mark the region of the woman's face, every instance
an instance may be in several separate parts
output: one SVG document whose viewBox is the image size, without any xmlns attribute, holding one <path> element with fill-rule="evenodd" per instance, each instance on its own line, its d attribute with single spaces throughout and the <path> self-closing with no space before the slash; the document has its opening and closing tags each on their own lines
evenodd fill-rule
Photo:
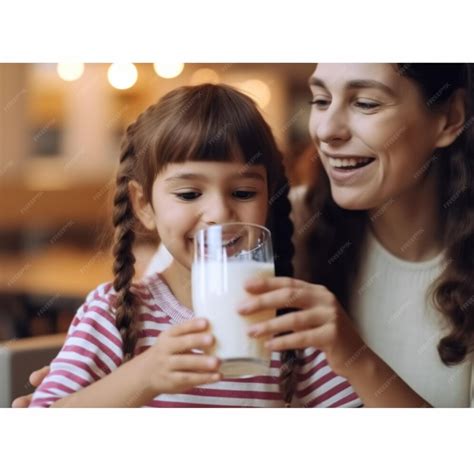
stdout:
<svg viewBox="0 0 474 474">
<path fill-rule="evenodd" d="M 310 79 L 310 86 L 313 98 L 309 127 L 310 133 L 319 152 L 322 163 L 329 177 L 333 198 L 338 205 L 347 209 L 373 209 L 406 192 L 416 190 L 436 147 L 437 139 L 442 126 L 439 114 L 430 111 L 421 92 L 415 82 L 399 74 L 395 66 L 390 64 L 319 64 Z"/>
</svg>

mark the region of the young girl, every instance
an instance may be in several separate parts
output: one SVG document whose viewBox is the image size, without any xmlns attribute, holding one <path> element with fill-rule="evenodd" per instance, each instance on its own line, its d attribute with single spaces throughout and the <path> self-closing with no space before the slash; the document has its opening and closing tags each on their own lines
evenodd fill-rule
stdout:
<svg viewBox="0 0 474 474">
<path fill-rule="evenodd" d="M 204 85 L 175 89 L 150 107 L 127 129 L 121 152 L 114 203 L 113 221 L 115 228 L 113 283 L 103 284 L 90 293 L 72 321 L 65 344 L 52 363 L 50 372 L 35 392 L 30 407 L 137 407 L 141 406 L 160 407 L 277 407 L 292 403 L 305 406 L 360 406 L 360 401 L 346 380 L 331 371 L 322 352 L 314 348 L 303 350 L 298 359 L 293 351 L 273 354 L 271 372 L 267 375 L 241 379 L 222 379 L 217 358 L 191 351 L 207 349 L 213 342 L 206 320 L 194 318 L 191 308 L 190 270 L 193 257 L 193 237 L 198 230 L 211 224 L 241 221 L 264 225 L 271 229 L 276 260 L 276 275 L 292 276 L 292 225 L 289 218 L 288 183 L 285 177 L 282 158 L 271 132 L 252 100 L 229 86 Z M 161 274 L 156 274 L 133 283 L 134 269 L 133 243 L 135 226 L 139 222 L 148 229 L 157 231 L 163 243 L 173 256 L 173 263 Z"/>
<path fill-rule="evenodd" d="M 296 266 L 301 280 L 275 278 L 253 283 L 247 289 L 256 295 L 248 301 L 243 313 L 278 307 L 294 293 L 292 306 L 300 310 L 254 327 L 255 336 L 277 335 L 298 327 L 292 334 L 275 337 L 271 342 L 271 350 L 285 350 L 313 346 L 324 350 L 333 371 L 348 379 L 366 406 L 410 406 L 461 407 L 474 406 L 474 286 L 472 275 L 474 264 L 474 171 L 473 86 L 471 69 L 468 64 L 361 64 L 318 64 L 310 80 L 313 98 L 309 129 L 318 152 L 321 171 L 306 197 L 306 216 L 300 219 L 305 227 L 301 265 Z"/>
</svg>

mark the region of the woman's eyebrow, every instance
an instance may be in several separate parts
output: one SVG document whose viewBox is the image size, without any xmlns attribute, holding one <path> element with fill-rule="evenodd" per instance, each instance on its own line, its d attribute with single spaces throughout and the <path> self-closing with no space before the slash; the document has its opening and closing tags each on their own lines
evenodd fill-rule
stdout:
<svg viewBox="0 0 474 474">
<path fill-rule="evenodd" d="M 348 89 L 356 89 L 375 88 L 380 90 L 392 96 L 396 95 L 395 91 L 394 91 L 384 83 L 375 80 L 369 79 L 355 79 L 347 82 L 345 86 Z M 309 86 L 317 86 L 329 90 L 326 84 L 320 79 L 312 75 L 308 80 Z"/>
</svg>

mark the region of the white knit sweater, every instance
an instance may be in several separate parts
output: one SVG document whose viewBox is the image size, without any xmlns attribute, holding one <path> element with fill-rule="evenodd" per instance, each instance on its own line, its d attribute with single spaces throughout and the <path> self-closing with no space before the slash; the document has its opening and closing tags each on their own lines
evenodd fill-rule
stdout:
<svg viewBox="0 0 474 474">
<path fill-rule="evenodd" d="M 437 345 L 441 337 L 448 332 L 445 319 L 434 307 L 430 298 L 426 296 L 429 286 L 441 272 L 443 267 L 443 254 L 425 262 L 410 262 L 402 260 L 389 253 L 377 240 L 370 231 L 367 236 L 361 261 L 361 265 L 352 293 L 350 313 L 367 345 L 373 350 L 407 383 L 421 396 L 432 405 L 436 407 L 468 407 L 474 405 L 474 387 L 472 358 L 459 365 L 448 367 L 442 363 L 437 351 Z"/>
</svg>

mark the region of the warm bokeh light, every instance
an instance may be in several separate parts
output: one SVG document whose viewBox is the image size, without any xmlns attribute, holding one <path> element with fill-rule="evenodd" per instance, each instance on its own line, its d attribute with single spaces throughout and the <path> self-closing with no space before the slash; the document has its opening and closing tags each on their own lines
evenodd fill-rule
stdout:
<svg viewBox="0 0 474 474">
<path fill-rule="evenodd" d="M 244 92 L 247 93 L 256 100 L 258 104 L 261 108 L 265 108 L 269 103 L 271 99 L 271 93 L 270 89 L 267 84 L 260 80 L 256 79 L 253 79 L 242 82 L 239 88 Z"/>
<path fill-rule="evenodd" d="M 66 81 L 74 81 L 80 78 L 84 71 L 84 63 L 57 63 L 57 72 L 60 78 Z"/>
<path fill-rule="evenodd" d="M 177 77 L 181 74 L 184 68 L 184 63 L 154 63 L 153 65 L 155 73 L 160 77 L 168 79 Z"/>
<path fill-rule="evenodd" d="M 206 83 L 211 83 L 215 84 L 219 82 L 219 75 L 213 69 L 207 68 L 200 68 L 193 73 L 190 80 L 190 85 L 196 85 Z"/>
<path fill-rule="evenodd" d="M 126 63 L 122 64 L 114 63 L 108 69 L 107 75 L 109 82 L 114 88 L 122 90 L 127 89 L 133 86 L 137 82 L 138 72 L 136 66 L 132 63 Z"/>
</svg>

